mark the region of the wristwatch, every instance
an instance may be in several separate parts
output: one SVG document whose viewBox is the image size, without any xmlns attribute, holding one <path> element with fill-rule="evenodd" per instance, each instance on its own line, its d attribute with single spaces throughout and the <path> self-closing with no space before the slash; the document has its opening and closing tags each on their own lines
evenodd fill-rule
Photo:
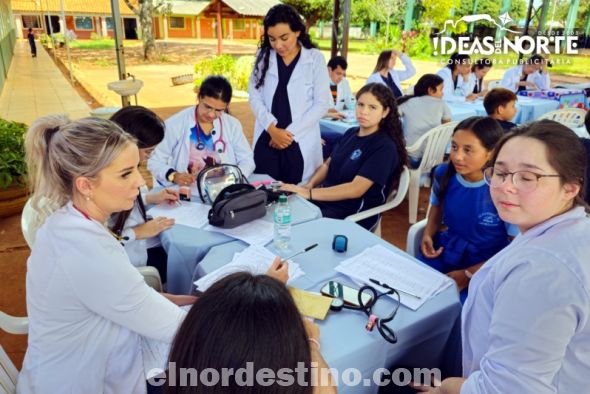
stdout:
<svg viewBox="0 0 590 394">
<path fill-rule="evenodd" d="M 177 172 L 175 171 L 170 172 L 167 176 L 167 180 L 172 183 L 174 182 L 174 179 Z"/>
</svg>

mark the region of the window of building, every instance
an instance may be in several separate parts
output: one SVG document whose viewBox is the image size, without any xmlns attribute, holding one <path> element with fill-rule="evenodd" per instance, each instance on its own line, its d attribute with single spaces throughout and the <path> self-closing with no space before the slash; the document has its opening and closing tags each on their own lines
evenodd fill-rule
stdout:
<svg viewBox="0 0 590 394">
<path fill-rule="evenodd" d="M 169 19 L 169 22 L 170 28 L 183 29 L 185 28 L 185 18 L 183 17 L 175 17 L 171 16 Z"/>
<path fill-rule="evenodd" d="M 33 16 L 23 15 L 22 18 L 23 27 L 29 29 L 27 28 L 32 28 L 37 29 L 41 28 L 40 18 L 37 16 Z"/>
<path fill-rule="evenodd" d="M 112 30 L 114 29 L 113 24 L 113 18 L 111 17 L 106 17 L 105 19 L 106 27 L 108 30 Z"/>
<path fill-rule="evenodd" d="M 74 16 L 75 28 L 77 30 L 93 30 L 94 25 L 93 24 L 93 19 L 92 17 L 88 17 L 76 16 L 75 18 Z"/>
<path fill-rule="evenodd" d="M 233 30 L 238 31 L 244 31 L 246 26 L 245 25 L 245 20 L 243 19 L 233 19 Z"/>
</svg>

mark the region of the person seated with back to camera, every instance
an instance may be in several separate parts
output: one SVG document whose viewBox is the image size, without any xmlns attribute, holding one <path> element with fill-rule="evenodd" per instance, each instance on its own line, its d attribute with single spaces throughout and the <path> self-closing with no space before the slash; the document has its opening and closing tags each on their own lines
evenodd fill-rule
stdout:
<svg viewBox="0 0 590 394">
<path fill-rule="evenodd" d="M 240 393 L 303 393 L 307 394 L 336 393 L 336 388 L 329 373 L 329 369 L 320 352 L 320 331 L 316 324 L 301 316 L 288 289 L 281 281 L 265 275 L 253 275 L 249 273 L 234 273 L 222 279 L 205 291 L 191 309 L 177 333 L 169 357 L 170 364 L 178 377 L 183 369 L 194 369 L 199 372 L 209 369 L 220 371 L 231 368 L 235 371 L 252 363 L 254 375 L 264 368 L 270 369 L 277 379 L 269 385 L 263 386 L 256 379 L 253 385 L 246 387 L 232 374 L 223 388 L 220 380 L 217 385 L 204 388 L 172 385 L 169 379 L 165 385 L 165 393 L 170 394 L 209 392 Z M 281 370 L 290 369 L 293 373 L 293 385 L 281 384 Z M 303 370 L 302 365 L 308 370 L 297 376 L 294 371 Z M 317 373 L 315 380 L 311 377 Z"/>
<path fill-rule="evenodd" d="M 228 109 L 232 96 L 232 88 L 228 80 L 222 76 L 214 75 L 206 78 L 200 85 L 197 105 L 182 110 L 165 121 L 166 131 L 163 141 L 156 148 L 153 154 L 148 161 L 148 168 L 158 183 L 165 186 L 173 184 L 182 185 L 189 185 L 195 182 L 197 174 L 206 166 L 223 163 L 233 164 L 238 166 L 247 178 L 254 170 L 254 162 L 252 150 L 243 132 L 240 121 L 228 113 Z"/>
<path fill-rule="evenodd" d="M 516 94 L 509 89 L 501 88 L 495 88 L 485 96 L 483 104 L 488 115 L 494 119 L 496 119 L 501 126 L 506 132 L 517 126 L 512 120 L 516 116 L 517 110 L 516 106 L 517 98 Z"/>
<path fill-rule="evenodd" d="M 440 76 L 433 74 L 425 74 L 419 79 L 414 87 L 414 92 L 412 95 L 404 96 L 398 99 L 397 103 L 403 122 L 407 146 L 411 146 L 424 134 L 430 130 L 440 125 L 451 121 L 451 111 L 446 102 L 442 101 L 444 82 Z M 415 169 L 419 166 L 425 147 L 426 146 L 422 146 L 418 154 L 410 155 L 410 163 Z"/>
<path fill-rule="evenodd" d="M 397 106 L 391 90 L 382 84 L 374 83 L 363 86 L 357 94 L 356 116 L 360 127 L 349 130 L 340 140 L 330 156 L 316 171 L 307 184 L 301 186 L 286 184 L 282 185 L 281 190 L 294 192 L 317 205 L 321 210 L 324 217 L 343 219 L 351 215 L 383 204 L 393 188 L 397 187 L 402 170 L 407 161 L 404 137 Z M 377 215 L 358 222 L 359 224 L 369 230 L 375 227 L 379 219 Z"/>
</svg>

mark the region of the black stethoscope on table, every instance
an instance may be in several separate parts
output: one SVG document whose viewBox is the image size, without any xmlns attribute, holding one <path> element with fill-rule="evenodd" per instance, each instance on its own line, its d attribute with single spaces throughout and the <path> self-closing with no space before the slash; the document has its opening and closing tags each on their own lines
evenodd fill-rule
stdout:
<svg viewBox="0 0 590 394">
<path fill-rule="evenodd" d="M 358 306 L 344 304 L 343 300 L 339 298 L 333 299 L 341 301 L 340 308 L 363 311 L 369 318 L 365 327 L 367 331 L 371 331 L 376 327 L 381 336 L 389 343 L 394 344 L 397 342 L 397 337 L 393 330 L 385 324 L 394 320 L 400 305 L 400 295 L 398 291 L 385 283 L 375 283 L 380 286 L 387 289 L 387 292 L 379 293 L 373 286 L 367 285 L 362 286 L 358 291 Z M 380 317 L 372 312 L 374 306 L 380 297 L 394 295 L 396 298 L 396 305 L 391 313 L 385 317 Z M 362 296 L 366 293 L 370 293 L 370 301 L 365 304 Z"/>
<path fill-rule="evenodd" d="M 196 149 L 200 151 L 205 149 L 205 144 L 201 140 L 201 135 L 205 134 L 198 121 L 198 104 L 194 109 L 195 123 L 195 130 L 197 141 Z M 226 149 L 226 144 L 223 137 L 223 124 L 221 116 L 219 117 L 220 129 L 220 137 L 213 144 L 213 150 L 220 154 L 225 153 Z M 215 135 L 216 131 L 212 130 L 212 135 Z"/>
</svg>

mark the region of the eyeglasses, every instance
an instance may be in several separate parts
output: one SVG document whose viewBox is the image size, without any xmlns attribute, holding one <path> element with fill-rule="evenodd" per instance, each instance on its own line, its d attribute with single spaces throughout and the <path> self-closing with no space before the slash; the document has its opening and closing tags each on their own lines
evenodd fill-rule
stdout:
<svg viewBox="0 0 590 394">
<path fill-rule="evenodd" d="M 522 192 L 531 192 L 536 190 L 539 180 L 539 179 L 547 177 L 561 177 L 560 175 L 554 174 L 538 174 L 533 172 L 527 171 L 508 172 L 499 170 L 493 167 L 487 167 L 483 172 L 485 181 L 490 187 L 495 188 L 501 187 L 504 183 L 510 174 L 512 183 L 516 189 Z"/>
<path fill-rule="evenodd" d="M 221 116 L 223 112 L 225 112 L 227 108 L 219 109 L 214 108 L 203 102 L 198 105 L 201 106 L 202 104 L 202 108 L 203 112 L 207 113 L 214 112 L 216 116 Z"/>
</svg>

